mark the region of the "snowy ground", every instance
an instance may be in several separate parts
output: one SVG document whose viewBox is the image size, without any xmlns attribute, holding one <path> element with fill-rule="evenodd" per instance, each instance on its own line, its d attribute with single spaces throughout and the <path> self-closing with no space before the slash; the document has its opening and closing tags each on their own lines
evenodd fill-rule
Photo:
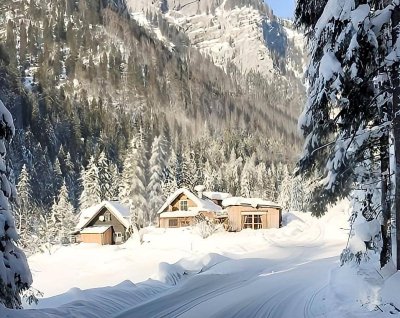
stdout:
<svg viewBox="0 0 400 318">
<path fill-rule="evenodd" d="M 379 311 L 370 312 L 358 302 L 355 286 L 359 286 L 360 282 L 348 279 L 351 270 L 339 270 L 338 256 L 346 243 L 348 230 L 347 221 L 348 215 L 344 206 L 339 206 L 318 221 L 308 214 L 295 212 L 286 214 L 284 218 L 287 225 L 280 229 L 251 231 L 247 230 L 237 233 L 218 233 L 206 239 L 202 239 L 191 229 L 149 229 L 144 236 L 144 244 L 132 239 L 122 246 L 102 246 L 87 244 L 59 248 L 51 254 L 38 254 L 28 258 L 34 277 L 34 287 L 42 291 L 44 296 L 36 307 L 22 311 L 0 310 L 0 317 L 97 317 L 254 317 L 373 317 L 390 315 L 390 311 L 396 312 L 393 306 L 382 307 Z M 395 275 L 389 281 L 389 291 L 398 286 L 400 278 Z M 343 299 L 345 292 L 352 293 L 353 298 Z"/>
</svg>

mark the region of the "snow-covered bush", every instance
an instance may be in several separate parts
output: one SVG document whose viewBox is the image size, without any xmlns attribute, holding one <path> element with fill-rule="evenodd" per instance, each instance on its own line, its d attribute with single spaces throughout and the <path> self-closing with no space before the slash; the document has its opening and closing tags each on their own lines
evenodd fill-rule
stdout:
<svg viewBox="0 0 400 318">
<path fill-rule="evenodd" d="M 214 221 L 202 215 L 200 215 L 196 217 L 195 227 L 194 225 L 194 227 L 196 232 L 204 239 L 210 236 L 216 232 L 222 229 L 223 229 L 223 225 L 215 223 Z"/>
</svg>

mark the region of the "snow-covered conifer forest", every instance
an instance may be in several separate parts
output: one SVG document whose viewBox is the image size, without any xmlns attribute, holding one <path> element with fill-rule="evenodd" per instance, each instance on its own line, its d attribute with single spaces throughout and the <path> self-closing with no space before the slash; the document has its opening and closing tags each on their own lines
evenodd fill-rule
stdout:
<svg viewBox="0 0 400 318">
<path fill-rule="evenodd" d="M 297 0 L 293 21 L 277 17 L 266 0 L 88 0 L 0 0 L 0 317 L 350 317 L 384 317 L 400 314 L 398 249 L 396 221 L 400 215 L 400 170 L 400 122 L 398 118 L 400 98 L 399 61 L 400 1 Z M 88 237 L 102 237 L 98 244 Z M 184 197 L 173 197 L 184 189 Z M 98 218 L 102 225 L 89 223 Z M 232 216 L 241 207 L 237 220 Z M 125 232 L 115 230 L 123 224 Z"/>
</svg>

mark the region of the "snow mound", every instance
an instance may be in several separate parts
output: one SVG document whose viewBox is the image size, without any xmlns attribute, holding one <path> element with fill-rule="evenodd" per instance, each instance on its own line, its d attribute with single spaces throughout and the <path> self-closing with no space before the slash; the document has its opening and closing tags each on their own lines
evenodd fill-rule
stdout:
<svg viewBox="0 0 400 318">
<path fill-rule="evenodd" d="M 174 264 L 169 264 L 164 262 L 160 263 L 158 275 L 156 276 L 158 280 L 164 283 L 171 285 L 176 285 L 185 275 L 196 274 L 206 271 L 217 264 L 227 261 L 229 258 L 215 253 L 211 253 L 199 258 L 195 258 L 183 259 Z"/>
</svg>

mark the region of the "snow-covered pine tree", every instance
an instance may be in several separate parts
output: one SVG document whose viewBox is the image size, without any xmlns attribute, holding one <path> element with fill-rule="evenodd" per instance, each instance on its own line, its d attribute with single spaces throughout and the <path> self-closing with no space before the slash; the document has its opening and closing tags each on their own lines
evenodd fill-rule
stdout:
<svg viewBox="0 0 400 318">
<path fill-rule="evenodd" d="M 275 170 L 275 166 L 272 164 L 269 168 L 268 166 L 267 173 L 265 187 L 265 191 L 266 197 L 267 199 L 275 202 L 277 199 L 276 179 Z"/>
<path fill-rule="evenodd" d="M 257 197 L 272 200 L 268 197 L 267 192 L 267 182 L 268 184 L 267 175 L 267 171 L 266 166 L 264 162 L 260 162 L 256 167 L 255 172 L 257 180 L 254 191 L 254 196 Z"/>
<path fill-rule="evenodd" d="M 245 163 L 245 164 L 241 173 L 240 184 L 241 191 L 241 195 L 245 197 L 252 197 L 255 189 L 255 186 L 257 182 L 257 176 L 255 175 L 256 161 L 255 154 L 253 154 Z"/>
<path fill-rule="evenodd" d="M 147 193 L 149 200 L 149 219 L 151 223 L 156 217 L 156 213 L 162 205 L 164 201 L 162 197 L 162 190 L 161 185 L 163 174 L 163 169 L 164 163 L 163 159 L 164 155 L 162 151 L 161 144 L 161 138 L 156 136 L 153 141 L 152 146 L 152 151 L 150 161 L 150 177 L 149 182 L 147 186 Z"/>
<path fill-rule="evenodd" d="M 78 205 L 78 198 L 77 194 L 79 190 L 79 177 L 76 172 L 74 166 L 72 162 L 71 155 L 68 151 L 64 159 L 64 167 L 65 171 L 63 173 L 67 188 L 70 196 L 70 200 L 74 207 L 76 208 Z"/>
<path fill-rule="evenodd" d="M 179 187 L 181 188 L 185 188 L 189 189 L 193 192 L 195 185 L 196 187 L 196 180 L 195 180 L 197 173 L 196 169 L 196 165 L 194 153 L 189 149 L 191 148 L 185 148 L 182 154 L 181 162 L 180 177 L 176 180 L 180 180 Z M 179 158 L 178 156 L 178 160 L 179 162 Z"/>
<path fill-rule="evenodd" d="M 70 201 L 69 196 L 68 190 L 64 181 L 61 188 L 57 201 L 56 208 L 56 213 L 57 219 L 56 227 L 59 231 L 58 235 L 59 237 L 59 242 L 64 243 L 69 242 L 69 234 L 75 229 L 76 223 L 76 217 L 74 213 L 74 209 Z"/>
<path fill-rule="evenodd" d="M 83 189 L 82 193 L 80 197 L 80 210 L 84 209 L 101 202 L 101 188 L 100 186 L 98 170 L 94 156 L 92 156 L 89 161 L 89 163 L 86 170 L 82 170 L 81 175 L 81 180 Z"/>
<path fill-rule="evenodd" d="M 119 189 L 119 193 L 118 197 L 120 201 L 126 204 L 130 205 L 133 197 L 133 188 L 134 178 L 136 166 L 136 161 L 138 144 L 139 142 L 137 137 L 134 137 L 130 142 L 123 164 L 123 168 L 121 176 L 121 181 Z"/>
<path fill-rule="evenodd" d="M 354 205 L 354 221 L 361 212 L 367 222 L 380 218 L 381 227 L 380 234 L 371 237 L 380 237 L 383 243 L 380 258 L 381 266 L 385 265 L 390 257 L 390 204 L 388 199 L 389 165 L 388 129 L 391 116 L 390 98 L 386 83 L 390 82 L 386 68 L 387 56 L 393 46 L 391 39 L 391 15 L 393 11 L 393 5 L 386 1 L 368 1 L 362 4 L 347 0 L 335 1 L 322 1 L 314 8 L 309 5 L 308 1 L 298 0 L 296 14 L 297 24 L 309 31 L 307 37 L 309 42 L 310 58 L 307 74 L 309 87 L 307 104 L 299 121 L 299 125 L 306 139 L 304 152 L 299 164 L 299 171 L 310 177 L 315 173 L 319 175 L 310 207 L 314 214 L 323 215 L 325 206 L 349 195 L 350 191 L 363 183 L 365 179 L 358 176 L 364 175 L 362 170 L 368 167 L 368 181 L 381 188 L 380 199 L 380 211 L 372 210 L 372 204 L 367 204 L 360 210 L 360 205 Z M 366 188 L 364 192 L 366 202 L 372 194 Z M 384 85 L 376 85 L 376 81 L 383 77 L 387 79 L 382 81 Z"/>
<path fill-rule="evenodd" d="M 166 199 L 167 197 L 178 189 L 178 185 L 177 183 L 175 171 L 176 171 L 176 160 L 177 160 L 175 151 L 173 150 L 172 150 L 164 171 L 162 186 L 163 198 Z"/>
<path fill-rule="evenodd" d="M 173 163 L 174 167 L 174 169 L 173 174 L 174 174 L 177 186 L 179 188 L 187 186 L 184 182 L 184 170 L 185 168 L 184 157 L 182 153 L 182 150 L 183 149 L 179 148 L 171 155 L 172 159 L 175 159 Z"/>
<path fill-rule="evenodd" d="M 18 240 L 18 235 L 15 226 L 13 215 L 10 209 L 9 200 L 16 200 L 16 191 L 15 186 L 7 179 L 11 172 L 6 162 L 6 147 L 5 142 L 11 140 L 15 132 L 12 116 L 6 108 L 1 100 L 0 101 L 0 172 L 1 187 L 0 196 L 0 219 L 2 220 L 0 228 L 0 246 L 2 246 L 0 253 L 0 303 L 9 308 L 21 308 L 21 300 L 20 295 L 23 291 L 28 289 L 32 283 L 32 278 L 25 254 L 15 244 Z"/>
<path fill-rule="evenodd" d="M 141 139 L 136 135 L 131 141 L 124 161 L 121 179 L 121 184 L 119 198 L 125 204 L 129 205 L 131 212 L 131 221 L 132 225 L 141 227 L 145 225 L 145 219 L 147 219 L 148 208 L 147 206 L 146 183 L 146 174 L 145 169 L 146 153 Z"/>
<path fill-rule="evenodd" d="M 97 163 L 99 180 L 100 190 L 100 199 L 103 200 L 107 200 L 111 199 L 110 189 L 112 180 L 111 179 L 110 164 L 108 159 L 104 151 L 102 151 L 99 156 Z"/>
<path fill-rule="evenodd" d="M 287 165 L 282 166 L 282 180 L 279 189 L 279 193 L 278 202 L 283 208 L 283 209 L 287 210 L 290 208 L 290 204 L 292 191 L 292 179 L 289 173 Z"/>
<path fill-rule="evenodd" d="M 204 184 L 206 190 L 213 191 L 215 188 L 215 183 L 216 175 L 215 171 L 208 160 L 207 160 L 204 165 L 204 180 L 203 184 Z"/>
<path fill-rule="evenodd" d="M 32 199 L 31 182 L 29 173 L 26 164 L 24 164 L 20 173 L 19 180 L 17 185 L 18 199 L 18 204 L 15 212 L 16 218 L 16 224 L 21 241 L 25 241 L 27 237 L 31 234 L 30 226 L 32 207 L 31 209 Z"/>
<path fill-rule="evenodd" d="M 119 197 L 119 193 L 120 181 L 121 180 L 119 170 L 117 165 L 115 164 L 111 164 L 110 167 L 110 190 L 109 188 L 110 199 L 114 199 Z"/>
<path fill-rule="evenodd" d="M 226 182 L 227 191 L 233 195 L 236 195 L 240 193 L 240 171 L 242 163 L 242 159 L 241 157 L 237 158 L 236 155 L 235 150 L 236 149 L 232 148 L 228 161 L 224 166 L 224 174 Z"/>
<path fill-rule="evenodd" d="M 146 185 L 147 183 L 145 167 L 146 157 L 146 150 L 143 144 L 139 143 L 138 145 L 136 161 L 134 173 L 134 179 L 132 191 L 133 192 L 132 203 L 133 208 L 131 210 L 132 212 L 131 219 L 134 220 L 133 224 L 135 223 L 141 227 L 148 225 L 149 221 L 148 216 L 148 196 L 146 190 Z"/>
<path fill-rule="evenodd" d="M 53 177 L 54 183 L 53 181 L 54 189 L 54 196 L 57 196 L 60 190 L 63 180 L 63 175 L 61 169 L 61 165 L 59 160 L 57 156 L 56 158 L 53 167 Z"/>
<path fill-rule="evenodd" d="M 305 180 L 302 179 L 301 176 L 292 176 L 291 189 L 290 210 L 297 211 L 306 211 L 306 184 Z"/>
</svg>

